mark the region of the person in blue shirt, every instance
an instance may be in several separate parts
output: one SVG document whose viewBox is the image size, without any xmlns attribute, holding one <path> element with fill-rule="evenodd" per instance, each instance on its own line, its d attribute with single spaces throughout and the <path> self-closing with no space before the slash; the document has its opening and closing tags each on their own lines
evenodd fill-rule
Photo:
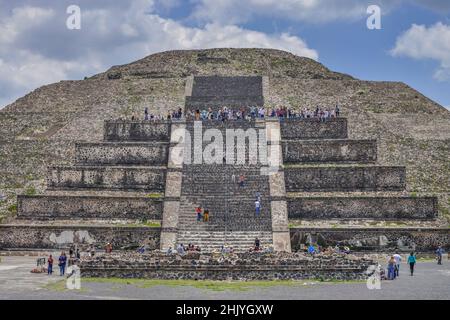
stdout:
<svg viewBox="0 0 450 320">
<path fill-rule="evenodd" d="M 60 269 L 60 276 L 64 276 L 65 272 L 66 265 L 67 261 L 67 257 L 65 253 L 66 252 L 62 252 L 58 260 L 59 261 L 58 265 Z"/>
<path fill-rule="evenodd" d="M 313 245 L 311 243 L 310 246 L 308 248 L 308 254 L 309 252 L 312 256 L 315 252 L 315 249 Z"/>
<path fill-rule="evenodd" d="M 442 265 L 442 257 L 444 252 L 441 246 L 440 245 L 436 251 L 437 264 L 440 265 Z"/>
<path fill-rule="evenodd" d="M 412 276 L 413 276 L 415 264 L 416 264 L 416 258 L 414 254 L 414 252 L 411 252 L 407 262 L 410 266 L 411 277 Z"/>
</svg>

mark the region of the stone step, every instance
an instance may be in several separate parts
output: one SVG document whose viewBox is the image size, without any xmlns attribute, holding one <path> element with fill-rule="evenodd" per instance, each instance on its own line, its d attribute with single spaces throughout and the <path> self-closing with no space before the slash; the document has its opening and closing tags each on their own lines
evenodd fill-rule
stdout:
<svg viewBox="0 0 450 320">
<path fill-rule="evenodd" d="M 160 220 L 162 216 L 163 206 L 163 200 L 143 197 L 124 197 L 80 196 L 54 196 L 48 195 L 32 196 L 18 195 L 18 210 L 17 219 L 24 219 L 48 220 L 69 219 L 80 219 L 84 218 L 97 219 L 111 219 Z"/>
<path fill-rule="evenodd" d="M 64 166 L 55 166 L 48 169 L 47 185 L 50 190 L 85 189 L 124 190 L 144 190 L 150 192 L 164 192 L 165 188 L 166 174 L 166 167 L 139 167 L 117 166 L 112 167 L 98 166 L 74 166 L 70 167 Z"/>
<path fill-rule="evenodd" d="M 88 226 L 84 225 L 65 224 L 60 226 L 52 225 L 0 225 L 0 248 L 3 250 L 26 250 L 30 249 L 49 250 L 66 250 L 72 245 L 77 244 L 79 247 L 88 248 L 91 243 L 99 250 L 104 250 L 106 244 L 111 243 L 114 251 L 132 245 L 136 246 L 146 242 L 151 250 L 157 250 L 160 246 L 160 228 L 140 227 L 102 226 L 92 225 Z"/>
<path fill-rule="evenodd" d="M 346 139 L 344 140 L 286 140 L 282 141 L 282 148 L 283 160 L 285 164 L 296 163 L 321 163 L 325 162 L 334 163 L 334 162 L 338 163 L 342 162 L 347 163 L 374 163 L 377 159 L 377 144 L 376 140 L 350 140 Z"/>
<path fill-rule="evenodd" d="M 343 167 L 288 167 L 284 169 L 285 183 L 287 192 L 296 192 L 309 191 L 313 192 L 320 191 L 324 192 L 339 191 L 400 191 L 405 189 L 406 185 L 406 171 L 405 167 L 385 166 L 345 166 Z"/>
<path fill-rule="evenodd" d="M 317 119 L 308 118 L 310 119 L 287 119 L 283 121 L 280 121 L 281 138 L 285 140 L 319 139 L 345 139 L 348 137 L 347 122 L 347 118 L 332 118 L 324 122 Z"/>
<path fill-rule="evenodd" d="M 146 143 L 142 142 L 100 142 L 98 143 L 77 143 L 75 147 L 75 163 L 78 165 L 89 165 L 93 166 L 100 165 L 133 165 L 156 166 L 166 166 L 168 161 L 169 144 L 164 142 L 151 142 Z"/>
<path fill-rule="evenodd" d="M 240 234 L 236 232 L 232 233 L 216 232 L 203 232 L 205 233 L 184 231 L 179 234 L 180 237 L 196 237 L 199 239 L 208 240 L 212 240 L 223 239 L 226 235 L 226 237 L 230 237 L 234 240 L 239 241 L 248 241 L 249 239 L 254 240 L 256 236 L 261 239 L 271 239 L 273 235 L 269 234 L 266 235 L 258 232 L 250 233 L 251 234 L 244 233 Z"/>
<path fill-rule="evenodd" d="M 311 198 L 288 198 L 288 210 L 290 219 L 364 219 L 387 220 L 431 220 L 437 218 L 438 210 L 438 199 L 435 197 L 422 197 L 418 198 L 404 197 L 309 197 Z"/>
<path fill-rule="evenodd" d="M 104 141 L 147 141 L 170 142 L 171 122 L 163 120 L 157 121 L 121 121 L 116 120 L 112 121 L 105 121 L 104 126 Z"/>
</svg>

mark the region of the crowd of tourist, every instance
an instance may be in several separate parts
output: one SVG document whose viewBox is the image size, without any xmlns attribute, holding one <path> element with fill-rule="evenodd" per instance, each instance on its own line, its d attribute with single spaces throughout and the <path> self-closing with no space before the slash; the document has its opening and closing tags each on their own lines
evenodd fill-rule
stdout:
<svg viewBox="0 0 450 320">
<path fill-rule="evenodd" d="M 275 108 L 269 108 L 257 106 L 234 108 L 223 106 L 217 110 L 210 107 L 202 109 L 190 110 L 184 113 L 181 107 L 174 111 L 168 111 L 166 115 L 149 113 L 148 107 L 144 109 L 144 114 L 143 119 L 147 121 L 172 120 L 179 120 L 183 119 L 200 121 L 213 120 L 219 121 L 242 120 L 246 120 L 250 121 L 256 119 L 273 118 L 277 118 L 281 120 L 288 119 L 316 119 L 319 121 L 326 121 L 329 119 L 340 117 L 340 108 L 337 103 L 334 107 L 327 108 L 318 106 L 315 108 L 289 108 L 284 106 L 280 106 Z M 133 115 L 131 119 L 133 121 L 141 119 Z"/>
<path fill-rule="evenodd" d="M 178 254 L 182 256 L 186 255 L 187 254 L 197 252 L 197 253 L 201 252 L 201 250 L 200 246 L 196 246 L 192 244 L 191 243 L 186 246 L 181 243 L 179 244 L 178 244 L 175 251 L 170 246 L 169 249 L 165 252 L 168 254 Z"/>
<path fill-rule="evenodd" d="M 328 248 L 323 248 L 319 245 L 310 244 L 310 245 L 302 249 L 305 253 L 307 253 L 312 256 L 318 254 L 350 254 L 350 248 L 347 246 L 343 246 L 339 244 L 333 247 L 331 246 L 326 247 Z"/>
</svg>

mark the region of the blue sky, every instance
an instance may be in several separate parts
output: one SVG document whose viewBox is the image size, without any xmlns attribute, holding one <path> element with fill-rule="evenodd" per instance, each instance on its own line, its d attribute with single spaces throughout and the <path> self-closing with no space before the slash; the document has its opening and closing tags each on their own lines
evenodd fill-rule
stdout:
<svg viewBox="0 0 450 320">
<path fill-rule="evenodd" d="M 166 50 L 217 47 L 274 47 L 316 59 L 333 70 L 346 73 L 365 80 L 403 81 L 444 106 L 450 107 L 450 0 L 381 0 L 377 1 L 337 0 L 152 0 L 97 1 L 83 0 L 74 1 L 56 0 L 11 1 L 0 0 L 0 108 L 39 86 L 65 79 L 77 79 L 103 71 L 112 65 L 127 63 L 153 53 Z M 81 6 L 82 30 L 69 30 L 65 29 L 66 9 L 71 3 Z M 370 30 L 366 27 L 367 5 L 378 5 L 381 9 L 382 30 Z"/>
</svg>

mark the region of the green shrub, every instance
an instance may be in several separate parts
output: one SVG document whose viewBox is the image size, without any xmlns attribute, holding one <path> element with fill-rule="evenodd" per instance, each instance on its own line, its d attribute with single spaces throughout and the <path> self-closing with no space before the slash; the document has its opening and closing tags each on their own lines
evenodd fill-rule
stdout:
<svg viewBox="0 0 450 320">
<path fill-rule="evenodd" d="M 8 207 L 8 211 L 12 214 L 16 214 L 17 212 L 17 204 L 14 204 Z"/>
<path fill-rule="evenodd" d="M 36 195 L 36 192 L 37 194 L 35 187 L 33 186 L 31 186 L 27 188 L 25 192 L 25 193 L 27 196 L 31 196 Z"/>
</svg>

